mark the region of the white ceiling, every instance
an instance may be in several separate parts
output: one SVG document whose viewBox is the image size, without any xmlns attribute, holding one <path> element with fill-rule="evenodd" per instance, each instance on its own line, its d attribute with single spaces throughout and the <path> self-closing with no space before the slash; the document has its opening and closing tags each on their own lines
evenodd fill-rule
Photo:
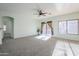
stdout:
<svg viewBox="0 0 79 59">
<path fill-rule="evenodd" d="M 24 12 L 24 13 L 29 11 L 30 12 L 34 12 L 33 8 L 34 9 L 37 8 L 39 5 L 39 7 L 52 13 L 51 17 L 52 16 L 56 16 L 59 15 L 66 14 L 74 12 L 78 12 L 79 10 L 79 4 L 77 3 L 38 3 L 40 4 L 32 3 L 0 3 L 0 11 L 10 12 L 14 12 L 12 13 L 17 12 Z"/>
</svg>

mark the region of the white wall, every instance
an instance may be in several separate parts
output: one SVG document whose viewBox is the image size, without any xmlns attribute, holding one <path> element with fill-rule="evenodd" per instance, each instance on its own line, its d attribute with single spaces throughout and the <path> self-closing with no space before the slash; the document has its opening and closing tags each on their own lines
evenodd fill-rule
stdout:
<svg viewBox="0 0 79 59">
<path fill-rule="evenodd" d="M 1 15 L 0 18 L 3 16 L 10 16 L 14 18 L 14 38 L 17 38 L 31 35 L 36 35 L 37 26 L 36 25 L 36 20 L 34 20 L 31 14 L 32 13 L 28 11 L 24 12 L 25 11 L 15 13 L 13 12 L 5 12 L 7 11 L 3 12 L 5 11 L 2 12 L 1 10 L 0 15 Z"/>
<path fill-rule="evenodd" d="M 25 15 L 27 14 L 23 15 L 24 14 L 20 15 L 19 15 L 16 17 L 14 27 L 15 25 L 14 29 L 15 27 L 15 33 L 14 31 L 15 35 L 15 38 L 20 37 L 28 36 L 31 35 L 35 35 L 36 33 L 36 21 L 33 19 L 32 19 L 30 15 Z"/>
<path fill-rule="evenodd" d="M 51 18 L 43 19 L 42 19 L 37 22 L 41 22 L 40 23 L 44 21 L 46 22 L 47 21 L 51 21 L 49 20 L 53 21 L 53 24 L 52 25 L 54 29 L 54 35 L 53 36 L 62 38 L 74 40 L 79 40 L 79 35 L 72 35 L 66 34 L 68 35 L 63 35 L 59 34 L 59 32 L 58 28 L 59 30 L 58 26 L 58 22 L 64 20 L 70 20 L 75 19 L 79 19 L 79 12 L 75 13 L 73 13 L 64 15 L 52 17 Z M 37 25 L 42 25 L 40 24 L 39 24 Z M 40 29 L 40 26 L 39 27 Z"/>
</svg>

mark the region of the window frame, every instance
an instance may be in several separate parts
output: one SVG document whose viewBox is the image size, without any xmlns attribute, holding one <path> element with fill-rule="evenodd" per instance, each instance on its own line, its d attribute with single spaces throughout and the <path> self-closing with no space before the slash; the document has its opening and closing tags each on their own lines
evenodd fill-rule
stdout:
<svg viewBox="0 0 79 59">
<path fill-rule="evenodd" d="M 64 22 L 65 21 L 67 23 L 65 20 L 61 20 L 63 21 L 59 21 L 58 24 L 58 30 L 59 34 L 61 34 L 63 33 L 61 33 L 60 32 L 60 22 Z M 63 35 L 67 34 L 67 24 L 66 26 L 66 29 L 65 34 L 64 32 Z"/>
<path fill-rule="evenodd" d="M 58 21 L 58 30 L 59 34 L 63 35 L 67 35 L 68 34 L 69 35 L 79 35 L 79 19 L 72 19 L 70 20 L 64 20 Z M 78 34 L 74 34 L 68 33 L 68 21 L 74 21 L 77 20 L 78 22 Z M 59 26 L 59 22 L 63 22 L 66 21 L 66 34 L 62 34 L 61 34 L 59 30 L 60 30 Z"/>
</svg>

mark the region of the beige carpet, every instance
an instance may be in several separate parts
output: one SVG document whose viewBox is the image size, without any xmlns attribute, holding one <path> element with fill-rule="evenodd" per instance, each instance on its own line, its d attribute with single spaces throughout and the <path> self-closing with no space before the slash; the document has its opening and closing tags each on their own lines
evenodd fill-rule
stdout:
<svg viewBox="0 0 79 59">
<path fill-rule="evenodd" d="M 11 56 L 9 55 L 14 56 L 52 56 L 52 54 L 55 44 L 55 40 L 50 38 L 50 39 L 46 41 L 42 40 L 39 40 L 34 37 L 36 36 L 31 36 L 29 37 L 19 38 L 15 40 L 11 39 L 6 39 L 3 45 L 1 46 L 0 47 L 0 55 L 8 55 Z"/>
</svg>

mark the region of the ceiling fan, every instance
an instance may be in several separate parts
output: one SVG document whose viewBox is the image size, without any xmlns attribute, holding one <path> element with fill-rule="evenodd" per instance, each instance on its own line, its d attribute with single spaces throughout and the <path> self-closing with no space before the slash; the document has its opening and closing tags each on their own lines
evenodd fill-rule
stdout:
<svg viewBox="0 0 79 59">
<path fill-rule="evenodd" d="M 44 9 L 42 8 L 38 8 L 34 9 L 36 13 L 33 15 L 44 16 L 51 15 L 51 13 L 50 13 Z"/>
<path fill-rule="evenodd" d="M 38 9 L 37 11 L 39 16 L 46 16 L 47 12 L 45 12 L 41 9 Z"/>
</svg>

